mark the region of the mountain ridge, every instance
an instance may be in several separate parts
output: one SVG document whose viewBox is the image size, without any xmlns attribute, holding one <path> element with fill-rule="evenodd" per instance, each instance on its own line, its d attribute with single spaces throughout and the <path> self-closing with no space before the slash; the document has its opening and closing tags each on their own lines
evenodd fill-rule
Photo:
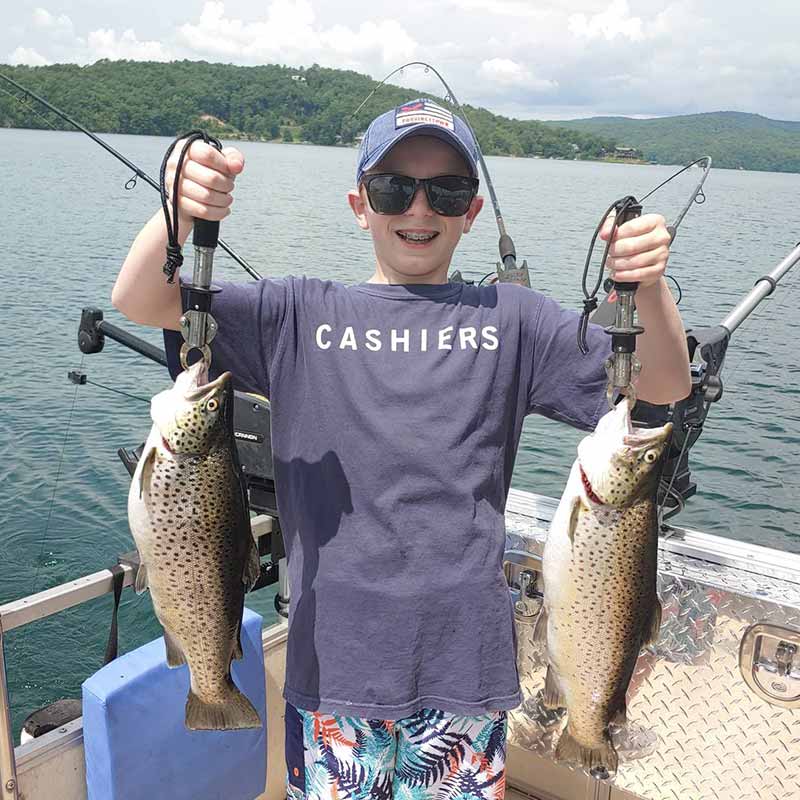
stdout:
<svg viewBox="0 0 800 800">
<path fill-rule="evenodd" d="M 620 116 L 603 116 L 569 120 L 547 121 L 545 125 L 555 124 L 575 131 L 588 132 L 614 140 L 617 146 L 635 147 L 647 160 L 673 164 L 684 163 L 706 154 L 711 156 L 715 167 L 790 172 L 800 172 L 800 121 L 780 120 L 749 112 L 726 110 L 643 119 Z"/>
<path fill-rule="evenodd" d="M 96 131 L 173 136 L 199 125 L 221 137 L 273 141 L 303 141 L 325 145 L 357 143 L 358 135 L 372 117 L 393 106 L 423 95 L 444 102 L 433 94 L 385 83 L 355 119 L 352 113 L 376 85 L 374 78 L 349 70 L 279 65 L 243 66 L 196 61 L 154 62 L 101 60 L 90 65 L 60 64 L 37 67 L 0 65 L 0 70 Z M 655 163 L 682 164 L 710 154 L 716 167 L 800 172 L 800 122 L 773 119 L 749 112 L 721 111 L 643 119 L 615 116 L 541 122 L 508 118 L 481 107 L 463 106 L 485 154 L 556 159 L 637 161 L 637 155 Z M 69 125 L 30 101 L 36 114 L 9 95 L 3 82 L 0 97 L 0 127 L 71 129 Z M 41 116 L 47 116 L 51 123 L 42 123 Z"/>
</svg>

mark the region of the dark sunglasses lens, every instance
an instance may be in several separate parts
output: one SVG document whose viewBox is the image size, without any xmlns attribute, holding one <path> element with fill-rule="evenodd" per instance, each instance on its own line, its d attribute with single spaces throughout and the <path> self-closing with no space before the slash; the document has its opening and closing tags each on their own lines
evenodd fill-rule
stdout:
<svg viewBox="0 0 800 800">
<path fill-rule="evenodd" d="M 428 183 L 428 196 L 431 207 L 434 211 L 444 216 L 462 216 L 466 213 L 475 194 L 474 183 L 468 178 L 456 176 L 442 176 L 431 179 Z"/>
<path fill-rule="evenodd" d="M 404 176 L 394 175 L 379 175 L 369 178 L 366 182 L 366 188 L 371 207 L 376 213 L 385 214 L 400 214 L 407 210 L 414 193 L 415 186 L 413 181 Z"/>
</svg>

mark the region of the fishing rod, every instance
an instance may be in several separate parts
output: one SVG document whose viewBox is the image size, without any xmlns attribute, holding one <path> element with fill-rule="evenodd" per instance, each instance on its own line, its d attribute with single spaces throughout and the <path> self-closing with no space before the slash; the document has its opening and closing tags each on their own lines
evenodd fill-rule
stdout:
<svg viewBox="0 0 800 800">
<path fill-rule="evenodd" d="M 770 271 L 757 279 L 750 291 L 718 325 L 686 330 L 687 345 L 691 362 L 692 388 L 688 397 L 670 406 L 659 406 L 642 403 L 638 404 L 635 412 L 638 424 L 643 424 L 647 427 L 663 425 L 667 421 L 673 421 L 673 433 L 670 452 L 662 473 L 659 495 L 660 511 L 671 509 L 661 517 L 665 521 L 682 510 L 687 499 L 696 493 L 697 485 L 692 481 L 688 461 L 688 451 L 701 435 L 710 406 L 723 397 L 723 383 L 720 376 L 732 335 L 766 298 L 774 293 L 780 280 L 786 276 L 791 269 L 800 264 L 800 243 Z"/>
<path fill-rule="evenodd" d="M 125 188 L 131 191 L 137 184 L 137 178 L 141 178 L 160 194 L 160 185 L 144 171 L 105 141 L 82 125 L 70 116 L 31 90 L 27 88 L 8 76 L 0 72 L 0 78 L 34 99 L 78 130 L 86 135 L 135 173 L 126 183 Z M 255 279 L 261 279 L 262 275 L 241 256 L 237 253 L 223 240 L 219 239 L 217 244 L 245 269 L 248 274 Z M 9 92 L 7 93 L 25 106 L 24 100 L 16 95 Z M 37 113 L 34 108 L 28 107 L 33 113 Z"/>
<path fill-rule="evenodd" d="M 517 265 L 515 248 L 512 238 L 507 232 L 496 193 L 475 132 L 462 106 L 457 99 L 453 91 L 438 70 L 426 62 L 420 61 L 411 61 L 393 70 L 378 83 L 350 117 L 355 117 L 380 88 L 393 76 L 412 66 L 422 66 L 426 73 L 433 72 L 444 86 L 446 93 L 445 101 L 455 106 L 469 129 L 476 144 L 478 158 L 487 186 L 500 236 L 498 244 L 501 261 L 497 265 L 498 281 L 517 283 L 531 288 L 527 261 L 524 260 L 521 267 Z"/>
</svg>

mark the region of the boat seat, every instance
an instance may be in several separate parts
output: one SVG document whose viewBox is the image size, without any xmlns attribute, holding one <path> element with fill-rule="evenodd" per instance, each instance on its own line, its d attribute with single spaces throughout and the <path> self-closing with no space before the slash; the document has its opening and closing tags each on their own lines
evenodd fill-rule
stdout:
<svg viewBox="0 0 800 800">
<path fill-rule="evenodd" d="M 147 797 L 175 800 L 250 800 L 264 792 L 267 766 L 266 715 L 266 696 L 261 616 L 245 608 L 241 636 L 244 659 L 233 662 L 232 674 L 235 682 L 251 701 L 264 722 L 261 729 L 225 731 L 189 731 L 184 726 L 185 706 L 189 685 L 188 669 L 184 666 L 171 669 L 166 666 L 164 641 L 162 637 L 118 658 L 102 668 L 83 683 L 83 729 L 88 800 L 140 800 Z"/>
</svg>

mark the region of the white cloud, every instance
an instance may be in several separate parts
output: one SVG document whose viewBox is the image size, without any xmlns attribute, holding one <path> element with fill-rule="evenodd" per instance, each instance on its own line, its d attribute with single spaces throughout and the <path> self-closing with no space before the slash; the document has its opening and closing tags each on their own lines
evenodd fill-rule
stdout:
<svg viewBox="0 0 800 800">
<path fill-rule="evenodd" d="M 540 18 L 548 14 L 549 10 L 541 8 L 542 3 L 533 4 L 529 2 L 522 2 L 518 0 L 452 0 L 451 4 L 464 11 L 478 11 L 501 16 L 508 16 L 528 18 Z"/>
<path fill-rule="evenodd" d="M 413 57 L 417 49 L 417 44 L 396 20 L 383 20 L 378 23 L 370 22 L 362 23 L 357 32 L 339 24 L 320 34 L 320 40 L 323 45 L 342 56 L 352 54 L 357 54 L 362 57 L 372 55 L 378 56 L 384 64 L 393 65 Z"/>
<path fill-rule="evenodd" d="M 37 7 L 33 13 L 32 20 L 35 27 L 48 30 L 52 34 L 65 34 L 70 35 L 74 33 L 74 27 L 71 19 L 66 14 L 62 14 L 57 17 L 52 14 L 43 8 Z"/>
<path fill-rule="evenodd" d="M 589 16 L 583 13 L 571 14 L 568 20 L 568 26 L 571 33 L 576 37 L 589 40 L 603 37 L 609 41 L 619 36 L 635 41 L 644 38 L 642 20 L 638 17 L 631 17 L 627 0 L 613 0 L 605 11 Z"/>
<path fill-rule="evenodd" d="M 274 0 L 268 7 L 265 19 L 250 22 L 226 16 L 224 3 L 219 0 L 205 3 L 197 24 L 187 23 L 179 27 L 178 38 L 181 44 L 191 49 L 196 55 L 232 58 L 257 63 L 277 61 L 302 65 L 316 61 L 327 66 L 370 67 L 379 64 L 395 64 L 398 60 L 413 56 L 417 48 L 416 43 L 399 22 L 391 19 L 363 22 L 355 29 L 338 22 L 327 29 L 316 22 L 314 10 L 309 0 Z"/>
<path fill-rule="evenodd" d="M 8 62 L 13 65 L 42 66 L 52 63 L 34 49 L 22 47 L 17 47 L 8 57 Z"/>
<path fill-rule="evenodd" d="M 480 76 L 490 82 L 507 87 L 520 87 L 537 92 L 554 91 L 559 87 L 556 81 L 537 78 L 524 65 L 506 58 L 495 58 L 482 62 L 479 72 Z"/>
<path fill-rule="evenodd" d="M 353 69 L 380 78 L 403 62 L 423 57 L 440 70 L 461 101 L 517 116 L 583 116 L 600 113 L 663 114 L 729 109 L 756 112 L 779 118 L 800 119 L 800 95 L 794 90 L 800 62 L 795 32 L 800 26 L 800 4 L 795 0 L 771 0 L 757 8 L 727 0 L 445 0 L 404 0 L 402 5 L 384 0 L 339 0 L 335 3 L 317 0 L 137 0 L 132 5 L 95 0 L 68 3 L 49 0 L 10 0 L 3 4 L 0 50 L 16 63 L 91 62 L 101 57 L 139 59 L 201 59 L 246 64 L 320 65 Z M 409 70 L 391 81 L 417 89 L 440 92 L 440 84 L 420 70 Z"/>
<path fill-rule="evenodd" d="M 161 61 L 168 61 L 173 57 L 170 53 L 159 41 L 139 41 L 133 29 L 127 29 L 118 37 L 114 29 L 99 29 L 89 33 L 87 38 L 88 60 L 92 61 L 104 58 L 113 60 L 118 59 Z"/>
</svg>

